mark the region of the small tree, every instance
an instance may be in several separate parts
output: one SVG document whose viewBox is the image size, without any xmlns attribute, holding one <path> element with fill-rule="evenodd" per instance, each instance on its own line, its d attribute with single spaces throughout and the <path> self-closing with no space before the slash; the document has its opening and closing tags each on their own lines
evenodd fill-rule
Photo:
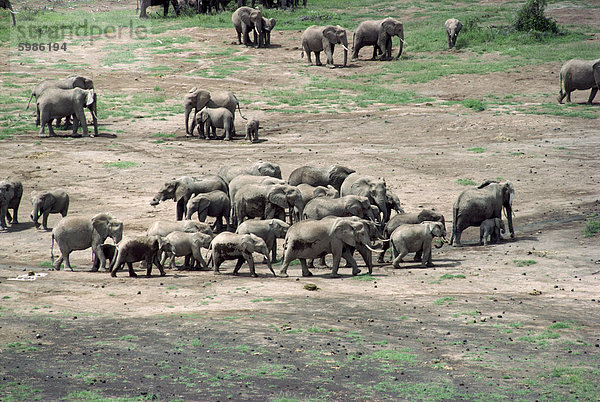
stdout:
<svg viewBox="0 0 600 402">
<path fill-rule="evenodd" d="M 556 21 L 550 18 L 547 18 L 544 14 L 544 9 L 546 6 L 547 0 L 527 0 L 521 9 L 518 11 L 514 27 L 518 31 L 534 31 L 558 33 L 559 31 Z"/>
</svg>

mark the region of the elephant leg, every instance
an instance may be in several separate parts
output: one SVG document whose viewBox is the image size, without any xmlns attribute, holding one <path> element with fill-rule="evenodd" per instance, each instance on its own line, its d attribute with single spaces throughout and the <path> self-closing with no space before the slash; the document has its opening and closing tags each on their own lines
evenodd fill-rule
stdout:
<svg viewBox="0 0 600 402">
<path fill-rule="evenodd" d="M 193 249 L 192 252 L 193 258 L 197 261 L 200 266 L 201 269 L 207 269 L 208 267 L 207 263 L 204 260 L 201 253 L 201 249 L 199 248 L 197 249 Z"/>
<path fill-rule="evenodd" d="M 306 260 L 302 258 L 298 260 L 300 260 L 302 271 L 302 276 L 305 277 L 310 277 L 314 275 L 309 271 Z"/>
<path fill-rule="evenodd" d="M 201 211 L 198 211 L 198 218 L 199 222 L 205 222 L 208 215 L 208 211 L 209 210 L 205 209 Z"/>
<path fill-rule="evenodd" d="M 219 268 L 223 261 L 222 257 L 217 253 L 214 252 L 214 249 L 213 252 L 212 259 L 213 257 L 214 274 L 216 275 L 220 274 Z"/>
<path fill-rule="evenodd" d="M 89 136 L 86 118 L 83 109 L 79 110 L 76 110 L 76 116 L 80 123 L 82 127 L 83 134 L 84 138 Z M 74 122 L 74 136 L 76 136 L 77 130 L 77 129 Z"/>
<path fill-rule="evenodd" d="M 346 250 L 342 253 L 342 257 L 349 263 L 352 268 L 352 275 L 358 275 L 361 271 L 358 267 L 356 261 L 353 256 L 350 250 Z"/>
<path fill-rule="evenodd" d="M 42 224 L 44 230 L 48 230 L 47 223 L 48 217 L 50 212 L 49 211 L 45 211 L 44 213 L 43 211 Z"/>
<path fill-rule="evenodd" d="M 237 260 L 236 265 L 233 271 L 233 275 L 238 275 L 238 272 L 245 260 L 244 257 L 239 257 Z"/>
<path fill-rule="evenodd" d="M 166 276 L 166 274 L 164 270 L 164 268 L 160 262 L 157 253 L 150 258 L 149 268 L 151 272 L 152 267 L 152 263 L 154 263 L 157 267 L 159 270 L 161 276 Z M 147 276 L 150 276 L 150 274 L 151 273 L 147 272 Z"/>
<path fill-rule="evenodd" d="M 137 277 L 137 275 L 134 270 L 133 268 L 133 264 L 130 262 L 126 262 L 126 263 L 128 267 L 128 272 L 130 277 Z"/>
<path fill-rule="evenodd" d="M 248 264 L 250 269 L 250 273 L 252 277 L 256 277 L 258 276 L 255 271 L 255 266 L 252 254 L 247 254 L 249 255 L 245 257 L 246 261 Z"/>
<path fill-rule="evenodd" d="M 568 91 L 566 95 L 567 101 L 567 103 L 571 103 L 571 91 Z"/>
<path fill-rule="evenodd" d="M 385 240 L 387 241 L 383 241 L 382 247 L 382 251 L 379 255 L 377 261 L 379 263 L 384 263 L 384 258 L 385 254 L 389 248 L 390 247 L 390 243 L 389 240 Z"/>
<path fill-rule="evenodd" d="M 378 46 L 376 45 L 374 45 L 373 48 L 373 52 L 371 60 L 376 60 L 378 56 L 381 52 Z"/>
<path fill-rule="evenodd" d="M 320 52 L 314 52 L 315 54 L 315 65 L 320 66 L 322 66 L 322 64 L 320 60 Z"/>
<path fill-rule="evenodd" d="M 101 268 L 104 270 L 106 267 L 106 258 L 104 252 L 102 248 L 102 244 L 100 243 L 98 244 L 92 244 L 92 250 L 94 254 L 100 261 Z"/>
<path fill-rule="evenodd" d="M 418 262 L 422 261 L 422 259 L 423 249 L 421 249 L 416 252 L 415 251 L 415 255 L 413 261 Z"/>
<path fill-rule="evenodd" d="M 64 257 L 62 257 L 66 254 L 61 250 L 61 254 L 57 260 L 55 261 L 53 265 L 55 270 L 60 270 L 60 267 L 64 260 Z"/>
<path fill-rule="evenodd" d="M 432 258 L 431 241 L 427 241 L 426 243 L 429 243 L 423 246 L 423 258 L 421 264 L 422 267 L 431 267 L 435 265 L 432 262 Z"/>
<path fill-rule="evenodd" d="M 176 210 L 177 220 L 180 221 L 182 220 L 184 215 L 185 215 L 185 211 L 186 207 L 185 202 L 186 202 L 183 198 L 178 201 L 177 202 Z"/>
<path fill-rule="evenodd" d="M 598 89 L 597 87 L 593 87 L 591 90 L 591 92 L 589 98 L 587 102 L 587 104 L 592 104 L 592 102 L 598 91 Z"/>
<path fill-rule="evenodd" d="M 454 234 L 454 240 L 453 245 L 457 247 L 461 247 L 462 246 L 461 242 L 461 238 L 462 230 L 459 230 L 457 227 Z"/>
<path fill-rule="evenodd" d="M 57 135 L 56 134 L 52 125 L 52 120 L 49 120 L 47 124 L 48 124 L 48 126 L 49 136 L 53 137 Z"/>
<path fill-rule="evenodd" d="M 331 278 L 339 278 L 340 276 L 338 273 L 340 263 L 342 255 L 341 250 L 335 250 L 332 252 L 333 256 L 333 262 L 332 271 L 330 275 Z"/>
<path fill-rule="evenodd" d="M 314 268 L 314 259 L 309 259 L 307 263 L 309 268 Z"/>
<path fill-rule="evenodd" d="M 393 266 L 396 268 L 400 268 L 400 263 L 403 262 L 403 257 L 407 255 L 408 253 L 409 252 L 405 249 L 402 249 L 399 254 L 394 258 L 393 262 Z"/>
<path fill-rule="evenodd" d="M 71 266 L 69 256 L 70 252 L 68 252 L 64 254 L 64 261 L 65 269 L 67 268 L 73 271 L 72 267 Z M 60 266 L 60 264 L 57 265 Z"/>
</svg>

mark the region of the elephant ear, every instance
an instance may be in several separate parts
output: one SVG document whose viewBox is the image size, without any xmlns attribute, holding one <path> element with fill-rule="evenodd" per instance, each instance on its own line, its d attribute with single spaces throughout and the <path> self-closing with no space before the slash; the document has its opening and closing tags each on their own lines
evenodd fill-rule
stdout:
<svg viewBox="0 0 600 402">
<path fill-rule="evenodd" d="M 177 182 L 175 186 L 175 196 L 174 200 L 177 201 L 181 200 L 181 199 L 187 195 L 188 190 L 187 186 L 183 183 L 179 182 Z"/>
<path fill-rule="evenodd" d="M 241 245 L 243 249 L 244 250 L 250 253 L 253 253 L 255 249 L 255 242 L 251 235 L 243 235 L 243 239 L 241 241 Z"/>
<path fill-rule="evenodd" d="M 267 197 L 268 201 L 284 209 L 288 207 L 287 199 L 285 194 L 280 188 L 276 187 L 273 187 L 268 193 Z"/>
<path fill-rule="evenodd" d="M 72 76 L 74 77 L 69 77 L 69 78 L 71 81 L 72 88 L 76 88 L 76 87 L 84 89 L 88 89 L 90 88 L 86 88 L 85 80 L 83 77 L 79 76 Z"/>
<path fill-rule="evenodd" d="M 489 180 L 489 179 L 485 181 L 477 187 L 479 189 L 483 188 L 493 183 L 498 183 L 498 181 L 496 180 Z"/>
<path fill-rule="evenodd" d="M 55 203 L 56 199 L 55 199 L 54 195 L 50 194 L 51 193 L 47 193 L 40 196 L 41 199 L 45 210 L 46 209 L 51 208 L 51 206 Z"/>
<path fill-rule="evenodd" d="M 208 103 L 211 99 L 211 97 L 210 92 L 204 90 L 200 90 L 198 91 L 197 92 L 197 96 L 196 107 L 198 110 L 204 108 Z"/>
<path fill-rule="evenodd" d="M 380 40 L 384 39 L 382 37 L 383 34 L 387 34 L 389 36 L 393 36 L 395 33 L 396 22 L 389 18 L 387 18 L 382 22 L 381 27 L 379 31 L 379 35 L 378 39 Z"/>
<path fill-rule="evenodd" d="M 333 44 L 337 43 L 336 27 L 332 26 L 328 26 L 323 29 L 323 35 L 329 42 Z"/>
<path fill-rule="evenodd" d="M 88 90 L 86 96 L 86 102 L 85 100 L 86 106 L 90 106 L 95 100 L 95 95 L 93 90 Z"/>
<path fill-rule="evenodd" d="M 109 232 L 108 228 L 111 220 L 110 216 L 106 214 L 98 214 L 91 219 L 92 226 L 93 230 L 99 234 L 102 239 L 107 239 Z"/>
<path fill-rule="evenodd" d="M 202 211 L 210 207 L 210 200 L 205 197 L 200 197 L 202 198 L 194 199 L 194 205 L 197 205 L 197 211 Z"/>
<path fill-rule="evenodd" d="M 462 28 L 463 25 L 462 24 L 459 20 L 456 25 L 456 31 L 455 29 L 456 34 L 458 34 Z"/>
<path fill-rule="evenodd" d="M 342 219 L 338 219 L 338 221 L 334 224 L 332 228 L 331 233 L 334 237 L 336 237 L 352 247 L 356 247 L 355 235 L 353 226 L 349 222 Z"/>
</svg>

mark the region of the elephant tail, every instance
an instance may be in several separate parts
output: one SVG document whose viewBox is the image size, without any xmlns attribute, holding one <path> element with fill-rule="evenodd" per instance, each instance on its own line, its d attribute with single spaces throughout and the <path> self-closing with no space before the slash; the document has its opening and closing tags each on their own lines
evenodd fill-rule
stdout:
<svg viewBox="0 0 600 402">
<path fill-rule="evenodd" d="M 54 263 L 54 259 L 53 248 L 55 240 L 54 233 L 53 231 L 52 233 L 52 237 L 51 235 L 52 240 L 51 245 L 51 262 Z"/>
<path fill-rule="evenodd" d="M 26 109 L 27 110 L 28 110 L 32 99 L 34 95 L 34 94 L 33 90 L 32 92 L 29 99 Z"/>
<path fill-rule="evenodd" d="M 304 50 L 302 50 L 301 54 L 301 58 L 304 58 Z"/>
<path fill-rule="evenodd" d="M 455 237 L 456 229 L 456 225 L 458 212 L 458 208 L 454 206 L 453 211 L 453 216 L 452 229 L 452 233 L 451 238 L 449 244 L 452 245 Z"/>
<path fill-rule="evenodd" d="M 239 114 L 242 118 L 242 119 L 247 120 L 249 120 L 242 114 L 241 109 L 239 103 L 239 101 L 237 105 L 237 106 Z"/>
</svg>

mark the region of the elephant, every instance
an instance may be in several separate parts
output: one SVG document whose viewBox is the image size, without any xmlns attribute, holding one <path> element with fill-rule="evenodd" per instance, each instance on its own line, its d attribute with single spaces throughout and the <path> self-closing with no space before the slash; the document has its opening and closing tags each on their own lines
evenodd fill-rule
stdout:
<svg viewBox="0 0 600 402">
<path fill-rule="evenodd" d="M 13 225 L 18 223 L 18 211 L 23 192 L 22 182 L 15 180 L 13 181 L 8 180 L 4 181 L 0 181 L 0 228 L 7 229 L 7 221 Z M 12 217 L 8 210 L 11 208 L 13 212 Z"/>
<path fill-rule="evenodd" d="M 575 90 L 584 90 L 591 89 L 587 103 L 591 104 L 600 87 L 600 59 L 592 60 L 587 60 L 573 59 L 566 62 L 562 67 L 560 71 L 560 89 L 558 98 L 558 102 L 562 103 L 566 95 L 567 103 L 571 103 L 571 92 Z"/>
<path fill-rule="evenodd" d="M 491 243 L 496 243 L 502 239 L 501 233 L 504 234 L 506 230 L 503 220 L 499 218 L 491 218 L 483 221 L 480 226 L 480 238 L 479 245 L 487 245 Z"/>
<path fill-rule="evenodd" d="M 117 277 L 116 273 L 120 269 L 127 263 L 130 278 L 138 276 L 133 269 L 133 262 L 144 261 L 146 266 L 146 276 L 150 278 L 153 265 L 156 265 L 160 272 L 161 277 L 166 275 L 159 258 L 160 250 L 160 238 L 156 236 L 141 235 L 143 236 L 137 236 L 125 237 L 122 241 L 118 243 L 117 257 L 111 265 L 110 273 L 111 277 Z"/>
<path fill-rule="evenodd" d="M 60 270 L 61 263 L 65 261 L 65 267 L 72 270 L 69 259 L 70 252 L 77 250 L 84 250 L 91 247 L 94 255 L 100 260 L 100 266 L 104 269 L 106 266 L 106 260 L 101 246 L 108 237 L 112 238 L 115 243 L 120 243 L 123 233 L 123 222 L 106 213 L 100 213 L 91 218 L 79 217 L 63 217 L 52 231 L 52 240 L 51 257 L 55 269 Z M 61 253 L 60 257 L 54 262 L 53 248 L 55 240 Z"/>
<path fill-rule="evenodd" d="M 109 265 L 104 268 L 109 270 L 115 260 L 117 253 L 117 247 L 112 244 L 101 244 L 100 247 L 102 250 L 105 260 L 108 260 Z M 101 262 L 100 258 L 96 255 L 94 255 L 93 260 L 92 271 L 96 272 L 100 269 Z"/>
<path fill-rule="evenodd" d="M 290 220 L 299 220 L 302 215 L 304 207 L 300 191 L 296 188 L 287 184 L 247 184 L 239 189 L 232 200 L 233 209 L 232 218 L 233 224 L 237 226 L 243 222 L 245 217 L 252 218 L 271 219 L 277 217 L 284 218 L 286 208 L 294 209 L 290 216 Z"/>
<path fill-rule="evenodd" d="M 250 120 L 246 123 L 246 131 L 245 140 L 247 141 L 254 142 L 258 142 L 259 140 L 258 136 L 258 132 L 260 124 L 259 120 L 254 119 Z"/>
<path fill-rule="evenodd" d="M 362 223 L 342 218 L 328 218 L 320 220 L 307 219 L 296 223 L 289 228 L 284 243 L 284 254 L 282 266 L 279 275 L 283 277 L 288 277 L 287 270 L 291 262 L 295 259 L 299 259 L 302 267 L 302 277 L 312 276 L 307 265 L 307 259 L 315 259 L 327 254 L 333 254 L 333 264 L 330 276 L 335 279 L 340 276 L 338 272 L 340 260 L 343 256 L 352 266 L 352 274 L 356 275 L 360 272 L 349 248 L 369 247 L 369 236 Z"/>
<path fill-rule="evenodd" d="M 383 234 L 386 239 L 390 238 L 395 229 L 402 225 L 409 224 L 419 224 L 425 221 L 441 222 L 445 230 L 445 218 L 441 213 L 428 209 L 423 209 L 417 213 L 403 213 L 393 216 L 386 224 L 383 231 Z M 378 263 L 384 263 L 384 255 L 389 247 L 389 241 L 384 240 L 382 253 L 378 256 Z M 421 260 L 421 252 L 417 252 L 415 258 L 416 262 Z"/>
<path fill-rule="evenodd" d="M 458 197 L 453 206 L 453 222 L 452 235 L 450 243 L 456 246 L 461 246 L 461 235 L 462 231 L 471 226 L 480 226 L 481 222 L 490 218 L 502 218 L 502 207 L 507 217 L 511 238 L 515 237 L 512 219 L 512 206 L 514 195 L 514 187 L 510 181 L 499 182 L 492 180 L 487 180 L 475 189 L 468 189 L 462 192 Z"/>
<path fill-rule="evenodd" d="M 84 108 L 90 109 L 92 115 L 94 128 L 94 135 L 98 135 L 97 108 L 97 97 L 93 89 L 89 90 L 85 90 L 80 88 L 67 89 L 49 88 L 38 97 L 36 103 L 36 112 L 39 117 L 41 127 L 40 131 L 40 135 L 44 134 L 45 125 L 48 125 L 49 135 L 54 136 L 56 135 L 51 124 L 53 119 L 58 119 L 69 116 L 74 115 L 73 126 L 73 136 L 77 136 L 77 130 L 80 123 L 82 126 L 84 136 L 88 137 L 88 130 L 86 118 L 84 112 Z"/>
<path fill-rule="evenodd" d="M 201 251 L 202 247 L 208 249 L 213 238 L 213 236 L 198 232 L 196 233 L 188 233 L 175 231 L 160 239 L 160 249 L 164 253 L 161 263 L 164 267 L 165 260 L 170 256 L 170 268 L 175 269 L 175 256 L 185 256 L 185 268 L 189 268 L 191 262 L 191 268 L 197 267 L 197 262 L 201 268 L 207 268 L 207 265 L 202 256 Z M 193 261 L 189 262 L 192 257 Z"/>
<path fill-rule="evenodd" d="M 233 120 L 233 114 L 227 109 L 222 107 L 216 108 L 206 108 L 206 107 L 194 116 L 191 129 L 191 135 L 193 135 L 194 128 L 197 124 L 200 138 L 217 138 L 216 133 L 216 128 L 224 129 L 225 133 L 223 138 L 226 140 L 232 140 L 232 138 L 235 134 L 235 128 Z"/>
<path fill-rule="evenodd" d="M 309 219 L 318 220 L 328 216 L 346 217 L 351 216 L 356 216 L 360 218 L 372 220 L 375 219 L 371 211 L 371 206 L 367 197 L 352 195 L 342 197 L 333 199 L 322 197 L 315 198 L 308 202 L 304 209 L 303 219 Z"/>
<path fill-rule="evenodd" d="M 70 89 L 79 88 L 89 90 L 94 89 L 94 85 L 92 80 L 82 76 L 74 75 L 63 79 L 53 80 L 44 80 L 37 84 L 32 91 L 26 109 L 28 110 L 32 99 L 35 95 L 36 101 L 46 89 Z M 35 123 L 39 125 L 39 121 Z"/>
<path fill-rule="evenodd" d="M 433 237 L 444 237 L 446 234 L 446 230 L 441 222 L 424 221 L 419 224 L 412 224 L 402 225 L 395 229 L 390 238 L 392 249 L 393 267 L 400 268 L 400 264 L 404 256 L 411 252 L 417 252 L 422 251 L 421 267 L 429 267 L 433 266 L 432 259 L 432 252 L 431 248 Z"/>
<path fill-rule="evenodd" d="M 397 214 L 402 214 L 405 212 L 401 205 L 401 203 L 399 197 L 395 194 L 388 190 L 387 192 L 386 190 L 386 206 L 391 215 L 392 210 L 396 211 Z"/>
<path fill-rule="evenodd" d="M 450 49 L 455 46 L 458 34 L 462 28 L 462 23 L 458 19 L 452 18 L 447 20 L 446 19 L 445 24 L 444 23 L 447 38 L 448 48 Z"/>
<path fill-rule="evenodd" d="M 280 166 L 277 164 L 269 162 L 259 161 L 247 168 L 233 165 L 224 166 L 218 171 L 218 175 L 222 177 L 228 184 L 236 177 L 240 175 L 267 176 L 279 179 L 282 179 L 281 170 Z"/>
<path fill-rule="evenodd" d="M 248 184 L 265 184 L 269 185 L 280 184 L 285 184 L 285 182 L 281 179 L 269 176 L 260 176 L 252 174 L 241 174 L 234 177 L 229 183 L 229 195 L 232 202 L 235 198 L 237 191 L 243 187 Z"/>
<path fill-rule="evenodd" d="M 186 219 L 191 219 L 192 215 L 197 212 L 199 221 L 204 222 L 207 216 L 215 217 L 214 231 L 219 232 L 223 231 L 223 218 L 225 218 L 227 231 L 230 227 L 229 219 L 231 210 L 231 203 L 227 194 L 220 190 L 216 190 L 206 193 L 200 193 L 190 199 L 187 204 L 187 210 Z"/>
<path fill-rule="evenodd" d="M 228 232 L 223 232 L 215 237 L 211 243 L 209 250 L 211 252 L 215 275 L 218 274 L 220 265 L 226 260 L 238 259 L 236 265 L 233 271 L 233 275 L 237 275 L 240 268 L 244 261 L 248 263 L 251 276 L 256 277 L 258 276 L 255 271 L 254 262 L 252 255 L 253 251 L 262 254 L 266 259 L 267 265 L 273 276 L 276 276 L 271 264 L 269 257 L 269 250 L 264 240 L 253 234 L 240 234 Z"/>
<path fill-rule="evenodd" d="M 190 198 L 194 195 L 201 193 L 207 193 L 212 191 L 219 190 L 228 193 L 228 188 L 227 184 L 220 176 L 208 174 L 197 178 L 185 176 L 166 182 L 149 204 L 153 206 L 157 205 L 162 201 L 169 199 L 173 199 L 177 204 L 177 208 L 176 212 L 177 220 L 182 220 L 186 214 L 187 204 Z"/>
<path fill-rule="evenodd" d="M 146 12 L 146 9 L 151 6 L 163 6 L 164 12 L 164 17 L 166 17 L 168 12 L 169 4 L 169 0 L 145 0 L 141 0 L 140 9 L 140 13 L 139 18 L 147 18 L 148 16 Z M 174 9 L 177 16 L 179 16 L 180 11 L 179 9 L 179 5 L 177 0 L 170 0 L 170 2 L 173 6 Z"/>
<path fill-rule="evenodd" d="M 284 239 L 290 225 L 279 219 L 270 219 L 268 220 L 248 220 L 239 225 L 236 231 L 239 234 L 253 234 L 264 240 L 268 248 L 271 252 L 271 262 L 274 263 L 278 260 L 276 259 L 277 243 L 277 238 Z"/>
<path fill-rule="evenodd" d="M 243 44 L 246 46 L 255 46 L 260 48 L 265 46 L 265 30 L 263 26 L 263 18 L 261 10 L 245 6 L 242 6 L 233 12 L 232 17 L 232 21 L 237 33 L 238 44 Z M 249 36 L 250 31 L 254 31 L 253 37 L 254 41 L 251 42 Z"/>
<path fill-rule="evenodd" d="M 51 190 L 53 191 L 32 192 L 31 197 L 33 208 L 32 212 L 30 216 L 37 229 L 40 225 L 38 221 L 40 214 L 42 217 L 42 225 L 43 229 L 48 230 L 47 223 L 48 217 L 50 213 L 60 213 L 63 218 L 67 215 L 69 206 L 69 195 L 63 190 Z"/>
<path fill-rule="evenodd" d="M 273 30 L 276 24 L 276 19 L 272 18 L 267 19 L 263 17 L 262 21 L 264 36 L 265 43 L 265 47 L 270 47 L 271 39 L 271 33 Z"/>
<path fill-rule="evenodd" d="M 358 59 L 358 55 L 361 48 L 365 46 L 373 46 L 373 53 L 372 60 L 375 60 L 380 53 L 381 55 L 380 60 L 392 60 L 392 37 L 397 36 L 400 40 L 398 55 L 394 59 L 398 59 L 402 53 L 404 41 L 404 35 L 403 24 L 399 21 L 389 17 L 382 20 L 370 20 L 361 22 L 353 33 L 353 47 L 352 60 Z"/>
<path fill-rule="evenodd" d="M 339 165 L 333 165 L 326 168 L 320 168 L 309 166 L 303 166 L 296 169 L 291 173 L 288 179 L 288 183 L 295 186 L 304 183 L 314 186 L 326 186 L 330 185 L 340 192 L 341 186 L 347 176 L 355 172 L 355 170 Z"/>
<path fill-rule="evenodd" d="M 12 26 L 16 26 L 15 13 L 10 2 L 10 0 L 0 0 L 0 8 L 2 8 L 6 9 L 11 13 L 12 21 Z"/>
<path fill-rule="evenodd" d="M 296 186 L 301 192 L 304 205 L 305 205 L 311 200 L 318 197 L 335 198 L 339 198 L 339 193 L 333 186 L 329 185 L 327 187 L 323 186 L 314 186 L 304 183 L 302 183 Z"/>
<path fill-rule="evenodd" d="M 344 181 L 340 190 L 340 194 L 342 197 L 348 195 L 358 195 L 367 197 L 372 205 L 376 205 L 383 215 L 383 224 L 389 220 L 390 212 L 387 206 L 387 189 L 385 180 L 382 178 L 375 178 L 371 176 L 367 176 L 356 173 L 351 173 Z"/>
<path fill-rule="evenodd" d="M 184 96 L 185 122 L 186 134 L 188 135 L 192 134 L 189 129 L 189 116 L 193 109 L 194 113 L 192 116 L 194 116 L 205 107 L 210 108 L 216 108 L 223 107 L 229 110 L 233 116 L 233 120 L 235 120 L 235 111 L 237 107 L 240 116 L 244 119 L 246 119 L 242 114 L 239 107 L 239 103 L 235 95 L 229 91 L 218 91 L 211 93 L 211 92 L 194 87 Z"/>
<path fill-rule="evenodd" d="M 157 236 L 164 237 L 173 232 L 177 231 L 189 233 L 194 233 L 199 232 L 214 237 L 213 232 L 210 225 L 203 222 L 195 222 L 190 220 L 176 221 L 156 221 L 149 226 L 146 234 L 149 236 Z"/>
<path fill-rule="evenodd" d="M 334 48 L 336 44 L 341 44 L 344 49 L 344 61 L 343 66 L 347 66 L 348 44 L 346 30 L 340 26 L 316 26 L 314 25 L 307 28 L 301 36 L 303 50 L 301 56 L 302 58 L 306 52 L 308 64 L 312 64 L 311 56 L 311 52 L 315 52 L 315 64 L 321 67 L 320 52 L 324 51 L 327 57 L 326 64 L 333 65 L 333 58 Z"/>
</svg>

